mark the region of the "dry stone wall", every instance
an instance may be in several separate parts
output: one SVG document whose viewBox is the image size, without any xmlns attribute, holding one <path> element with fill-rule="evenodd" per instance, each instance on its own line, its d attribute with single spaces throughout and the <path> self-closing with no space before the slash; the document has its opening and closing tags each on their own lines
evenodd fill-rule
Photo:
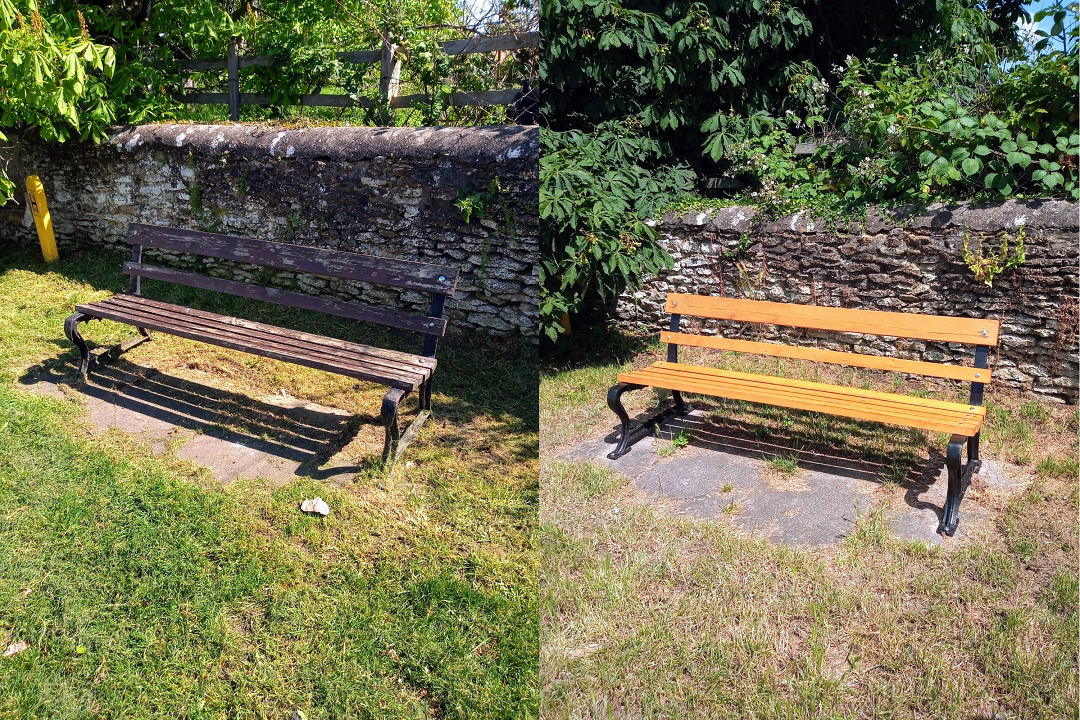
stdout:
<svg viewBox="0 0 1080 720">
<path fill-rule="evenodd" d="M 663 306 L 667 292 L 753 298 L 793 303 L 1001 319 L 1002 328 L 999 346 L 991 355 L 994 381 L 1075 404 L 1078 392 L 1078 204 L 1063 200 L 1010 201 L 987 206 L 933 206 L 924 212 L 871 213 L 865 222 L 830 230 L 801 213 L 771 222 L 758 222 L 756 208 L 732 207 L 709 213 L 664 217 L 657 227 L 663 245 L 675 259 L 675 268 L 648 281 L 643 289 L 620 297 L 616 309 L 620 324 L 630 329 L 657 331 L 669 321 Z M 760 337 L 832 349 L 931 361 L 972 364 L 973 348 L 960 345 L 786 328 L 727 324 L 722 333 L 735 337 Z M 1004 273 L 989 286 L 977 280 L 964 260 L 964 240 L 973 252 L 981 241 L 984 252 L 998 249 L 1005 233 L 1014 241 L 1023 226 L 1026 260 L 1018 269 Z M 686 319 L 707 334 L 718 333 L 723 323 Z"/>
<path fill-rule="evenodd" d="M 123 247 L 127 223 L 136 222 L 211 231 L 453 266 L 463 271 L 455 296 L 445 305 L 451 331 L 473 330 L 496 336 L 538 338 L 538 130 L 524 127 L 450 128 L 318 128 L 286 130 L 256 126 L 151 125 L 119 130 L 106 144 L 47 144 L 30 136 L 0 152 L 12 178 L 35 174 L 43 180 L 60 248 L 76 243 Z M 357 283 L 233 265 L 227 262 L 172 256 L 170 266 L 199 266 L 218 276 L 289 287 L 371 303 L 387 301 L 426 311 L 428 299 L 415 293 L 398 293 Z M 21 195 L 0 210 L 0 239 L 37 244 L 28 204 Z M 466 193 L 485 194 L 482 211 L 466 222 L 455 203 Z"/>
</svg>

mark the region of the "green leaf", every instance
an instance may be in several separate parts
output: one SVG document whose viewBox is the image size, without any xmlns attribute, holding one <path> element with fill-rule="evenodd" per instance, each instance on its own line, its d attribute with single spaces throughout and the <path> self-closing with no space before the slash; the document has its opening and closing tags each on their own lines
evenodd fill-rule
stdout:
<svg viewBox="0 0 1080 720">
<path fill-rule="evenodd" d="M 968 158 L 962 161 L 961 166 L 964 172 L 969 176 L 973 176 L 979 173 L 982 169 L 982 162 L 976 158 Z"/>
<path fill-rule="evenodd" d="M 1018 152 L 1009 152 L 1006 157 L 1007 161 L 1012 164 L 1021 166 L 1023 168 L 1028 167 L 1031 163 L 1031 156 L 1025 153 L 1016 151 Z"/>
</svg>

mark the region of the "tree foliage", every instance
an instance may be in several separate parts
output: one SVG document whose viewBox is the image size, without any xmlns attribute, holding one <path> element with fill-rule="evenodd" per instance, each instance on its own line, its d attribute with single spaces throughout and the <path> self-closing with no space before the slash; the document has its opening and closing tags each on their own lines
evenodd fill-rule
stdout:
<svg viewBox="0 0 1080 720">
<path fill-rule="evenodd" d="M 657 141 L 639 135 L 624 124 L 612 121 L 601 124 L 594 133 L 542 131 L 540 171 L 543 190 L 540 201 L 541 241 L 544 252 L 541 263 L 541 323 L 547 335 L 554 341 L 561 316 L 579 309 L 589 290 L 607 298 L 625 289 L 639 287 L 644 277 L 672 264 L 670 256 L 656 243 L 656 233 L 648 223 L 671 201 L 691 190 L 693 174 L 684 164 L 652 170 L 647 167 L 661 154 Z"/>
<path fill-rule="evenodd" d="M 180 72 L 180 61 L 195 58 L 224 58 L 231 39 L 238 38 L 243 55 L 273 55 L 272 68 L 252 67 L 241 71 L 241 92 L 273 96 L 275 108 L 250 111 L 253 118 L 270 119 L 304 95 L 326 91 L 358 97 L 378 97 L 379 63 L 358 65 L 339 60 L 338 52 L 381 48 L 384 40 L 402 48 L 404 92 L 425 93 L 432 99 L 412 110 L 394 111 L 384 104 L 352 120 L 372 124 L 475 124 L 478 120 L 499 121 L 491 109 L 451 108 L 448 99 L 452 91 L 499 89 L 517 84 L 531 72 L 519 53 L 503 57 L 492 53 L 449 57 L 440 49 L 440 42 L 479 33 L 487 34 L 535 29 L 535 0 L 504 0 L 480 18 L 461 0 L 159 0 L 98 0 L 89 3 L 55 0 L 39 6 L 39 0 L 0 0 L 0 126 L 38 130 L 44 139 L 62 141 L 73 135 L 100 140 L 109 124 L 191 119 L 194 112 L 176 97 L 188 82 L 196 89 L 214 90 L 224 82 L 225 71 Z M 0 205 L 10 194 L 13 186 L 0 167 Z"/>
<path fill-rule="evenodd" d="M 0 0 L 0 128 L 22 123 L 38 126 L 42 138 L 63 142 L 73 135 L 98 139 L 103 136 L 105 127 L 115 119 L 114 107 L 108 99 L 107 84 L 115 70 L 115 53 L 111 47 L 90 40 L 83 17 L 78 10 L 43 17 L 35 0 Z M 0 202 L 10 195 L 14 185 L 0 167 Z M 8 139 L 0 132 L 0 142 Z"/>
<path fill-rule="evenodd" d="M 1075 5 L 1051 7 L 1037 17 L 1053 18 L 1053 28 L 1026 46 L 1015 21 L 1027 17 L 1020 0 L 868 0 L 823 3 L 806 0 L 677 0 L 673 2 L 597 0 L 553 0 L 542 7 L 541 30 L 545 54 L 539 71 L 546 86 L 540 115 L 553 136 L 545 142 L 558 147 L 560 132 L 599 137 L 614 122 L 657 149 L 639 165 L 644 172 L 665 173 L 677 164 L 706 176 L 725 176 L 745 185 L 745 201 L 762 205 L 774 215 L 806 208 L 833 215 L 859 213 L 870 203 L 923 202 L 1031 194 L 1077 197 L 1077 61 L 1075 49 Z M 546 279 L 551 307 L 575 312 L 588 292 L 616 292 L 639 281 L 605 276 L 602 268 L 591 268 L 592 285 L 567 293 L 553 274 Z M 587 226 L 559 225 L 544 248 L 546 262 L 564 266 Z M 542 173 L 541 206 L 549 205 L 558 171 Z M 795 155 L 795 145 L 810 140 L 819 146 L 813 156 Z M 631 243 L 652 254 L 650 233 L 642 231 Z M 583 188 L 597 185 L 588 172 L 571 176 Z M 635 229 L 628 214 L 621 226 Z M 558 333 L 558 325 L 549 324 L 544 331 Z"/>
</svg>

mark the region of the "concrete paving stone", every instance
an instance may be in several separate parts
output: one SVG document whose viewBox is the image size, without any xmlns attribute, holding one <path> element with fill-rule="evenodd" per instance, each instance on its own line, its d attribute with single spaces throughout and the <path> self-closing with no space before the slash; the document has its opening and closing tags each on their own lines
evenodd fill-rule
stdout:
<svg viewBox="0 0 1080 720">
<path fill-rule="evenodd" d="M 351 482 L 359 469 L 342 450 L 349 441 L 350 413 L 297 398 L 279 395 L 250 398 L 224 388 L 178 378 L 151 370 L 138 375 L 114 364 L 96 369 L 89 382 L 73 387 L 58 384 L 62 378 L 45 372 L 27 376 L 23 384 L 29 391 L 58 398 L 76 397 L 86 408 L 89 421 L 98 429 L 118 428 L 150 445 L 157 455 L 178 444 L 177 456 L 209 468 L 218 480 L 227 484 L 241 478 L 262 478 L 281 485 L 299 476 L 311 476 L 337 485 Z M 238 412 L 240 430 L 229 429 Z"/>
<path fill-rule="evenodd" d="M 613 448 L 617 433 L 585 441 L 563 456 L 605 464 L 633 480 L 638 489 L 679 516 L 726 522 L 753 537 L 766 536 L 774 542 L 793 545 L 823 546 L 838 543 L 854 531 L 859 517 L 880 509 L 892 532 L 897 538 L 939 544 L 945 541 L 937 531 L 947 491 L 947 474 L 940 456 L 927 458 L 925 472 L 897 487 L 882 485 L 881 466 L 855 458 L 798 452 L 800 471 L 787 480 L 767 469 L 766 460 L 778 454 L 793 455 L 793 450 L 747 438 L 726 436 L 724 430 L 707 424 L 697 411 L 663 424 L 657 433 L 640 438 L 626 455 L 613 462 L 605 457 Z M 994 513 L 985 505 L 984 498 L 1014 493 L 1026 485 L 1014 468 L 985 459 L 963 502 L 956 537 L 962 539 L 980 535 L 988 529 Z M 690 444 L 662 457 L 660 451 L 671 438 L 684 431 L 690 434 Z"/>
</svg>

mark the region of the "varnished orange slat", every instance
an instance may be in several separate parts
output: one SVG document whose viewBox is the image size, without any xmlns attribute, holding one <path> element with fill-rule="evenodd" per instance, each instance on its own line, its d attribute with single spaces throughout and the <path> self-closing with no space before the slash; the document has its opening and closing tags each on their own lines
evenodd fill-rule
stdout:
<svg viewBox="0 0 1080 720">
<path fill-rule="evenodd" d="M 712 297 L 672 293 L 667 298 L 665 308 L 668 313 L 701 317 L 815 329 L 968 344 L 994 346 L 998 343 L 999 324 L 998 320 L 949 317 L 907 313 L 813 306 L 741 299 Z"/>
<path fill-rule="evenodd" d="M 720 382 L 729 387 L 737 387 L 779 398 L 792 396 L 801 397 L 812 395 L 820 405 L 848 406 L 885 413 L 900 418 L 923 417 L 933 417 L 950 421 L 959 415 L 968 415 L 972 412 L 977 412 L 973 406 L 962 405 L 935 400 L 922 399 L 817 383 L 806 386 L 796 386 L 786 383 L 771 383 L 761 382 L 762 377 L 767 377 L 719 371 L 726 374 L 712 376 L 683 372 L 673 369 L 670 364 L 659 363 L 642 371 L 652 380 L 650 384 L 664 388 L 674 382 L 686 381 L 701 384 Z M 903 401 L 915 399 L 916 403 Z"/>
<path fill-rule="evenodd" d="M 793 397 L 772 395 L 748 388 L 723 388 L 713 384 L 702 384 L 686 381 L 675 382 L 662 385 L 631 377 L 623 381 L 657 385 L 675 390 L 785 407 L 921 429 L 950 434 L 958 434 L 969 437 L 978 432 L 982 422 L 982 416 L 946 418 L 930 417 L 905 417 L 889 411 L 871 410 L 864 406 L 852 405 L 823 404 L 816 397 Z"/>
<path fill-rule="evenodd" d="M 973 435 L 980 429 L 985 413 L 985 408 L 836 386 L 672 363 L 658 363 L 648 368 L 618 375 L 618 381 L 792 408 L 967 436 Z"/>
<path fill-rule="evenodd" d="M 937 408 L 948 410 L 959 407 L 968 408 L 968 405 L 928 398 L 922 398 L 859 388 L 854 388 L 811 381 L 765 375 L 693 365 L 660 361 L 648 367 L 646 371 L 666 372 L 691 376 L 700 375 L 706 379 L 721 378 L 763 386 L 770 386 L 777 391 L 786 388 L 800 389 L 821 394 L 829 394 L 847 397 L 858 397 L 860 401 L 875 402 L 884 402 L 890 405 L 910 405 L 923 408 Z"/>
<path fill-rule="evenodd" d="M 702 347 L 771 356 L 861 367 L 972 382 L 989 383 L 991 374 L 988 369 L 941 364 L 794 346 L 664 331 L 659 335 L 662 342 L 688 346 Z"/>
</svg>

